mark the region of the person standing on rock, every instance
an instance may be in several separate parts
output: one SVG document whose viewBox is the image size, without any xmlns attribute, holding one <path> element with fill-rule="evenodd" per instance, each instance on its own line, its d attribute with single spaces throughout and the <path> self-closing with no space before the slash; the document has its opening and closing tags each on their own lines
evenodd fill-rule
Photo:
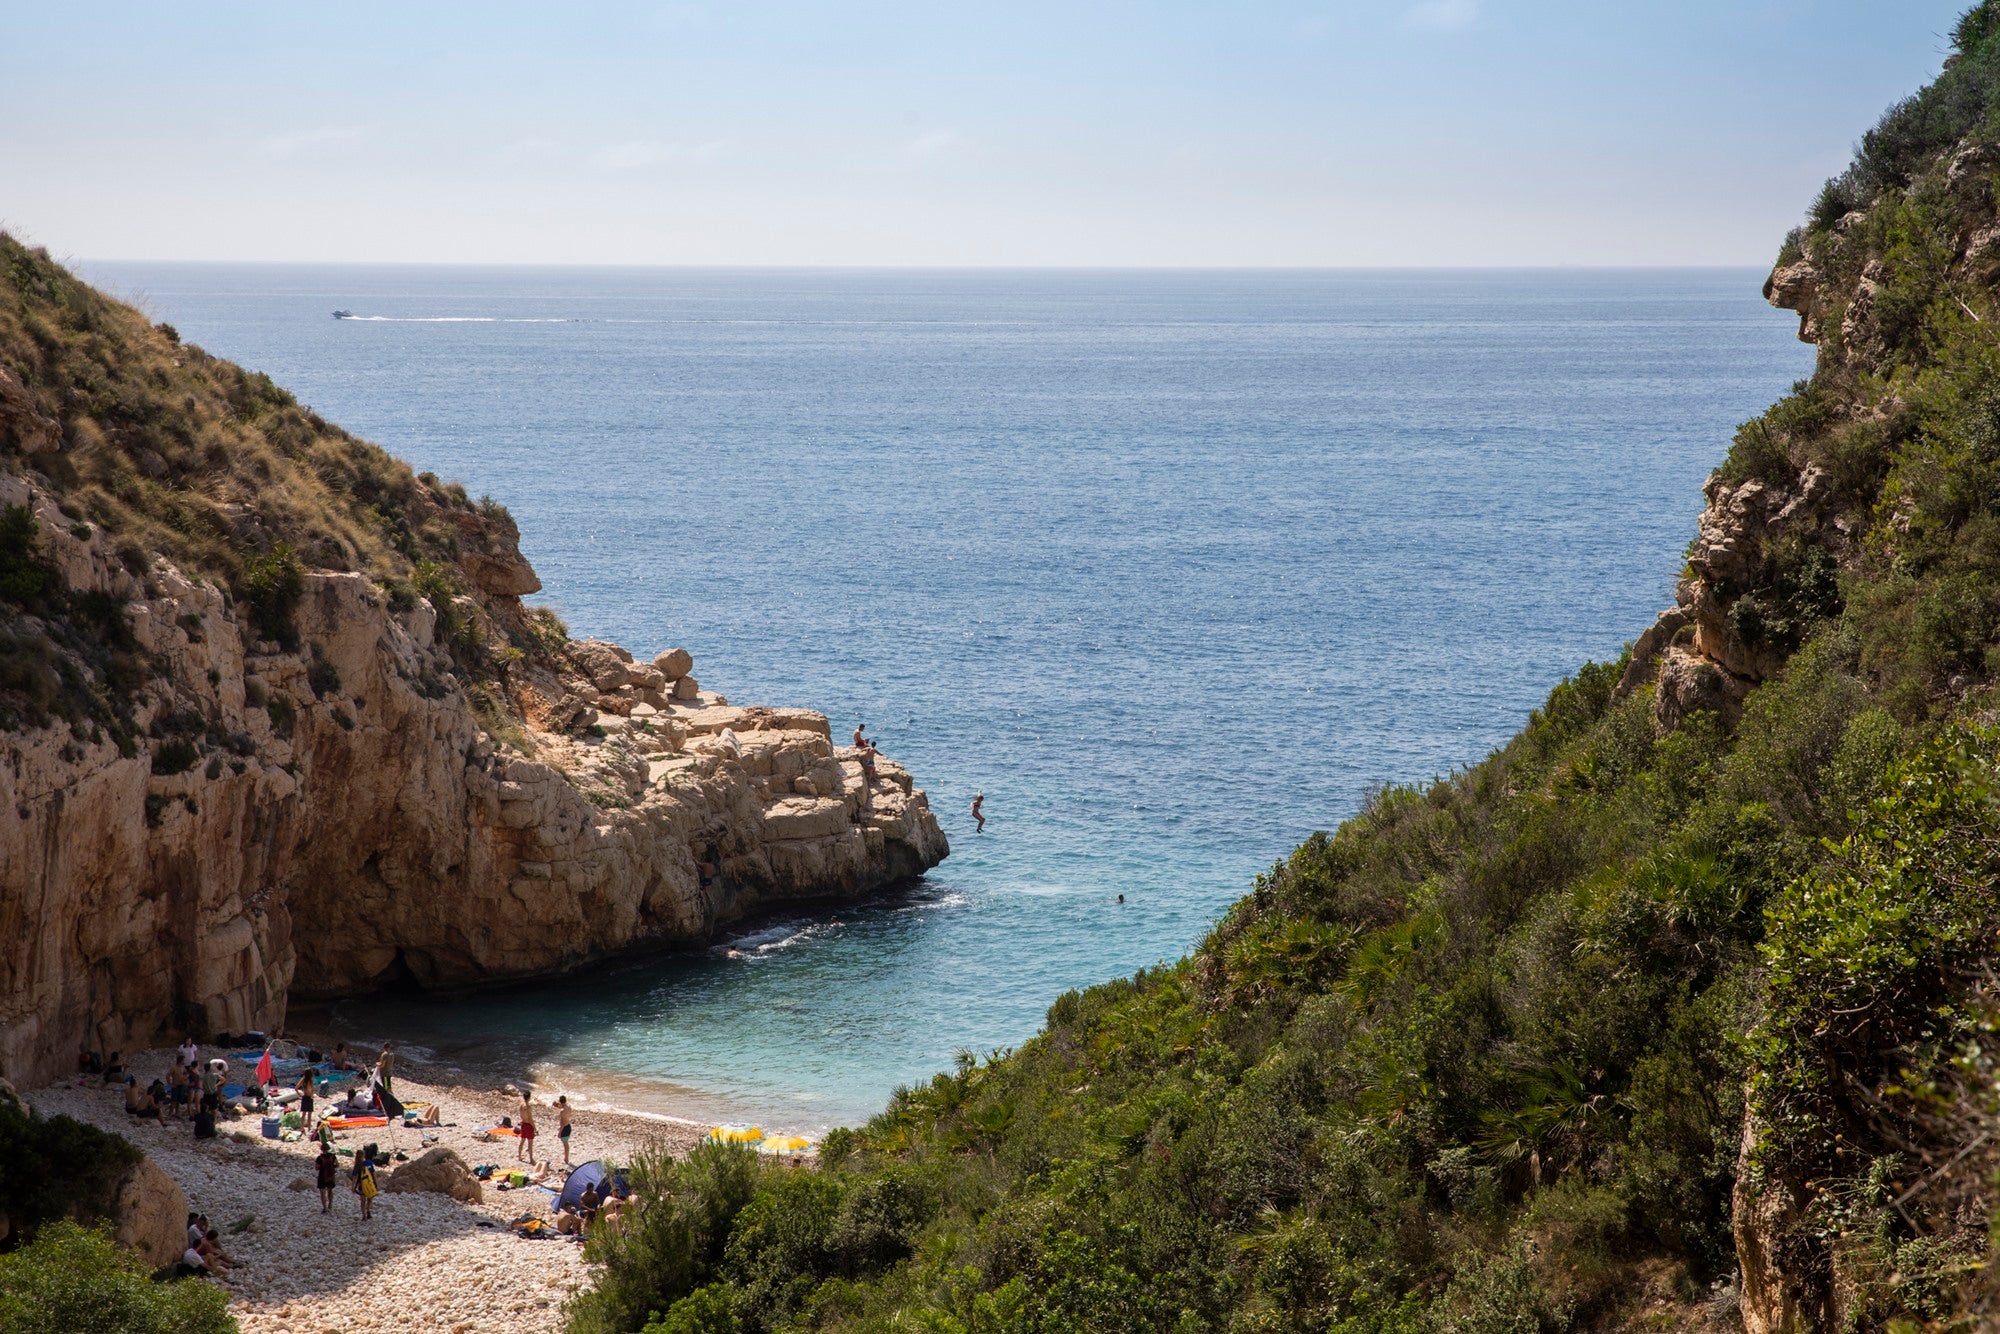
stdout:
<svg viewBox="0 0 2000 1334">
<path fill-rule="evenodd" d="M 562 1147 L 564 1167 L 570 1166 L 570 1141 L 572 1132 L 571 1111 L 565 1095 L 559 1095 L 556 1101 L 558 1112 L 558 1137 Z"/>
<path fill-rule="evenodd" d="M 518 1117 L 517 1136 L 517 1161 L 524 1160 L 533 1163 L 534 1141 L 536 1134 L 533 1104 L 529 1093 L 524 1090 Z"/>
<path fill-rule="evenodd" d="M 983 789 L 977 793 L 972 801 L 970 810 L 976 822 L 976 832 L 983 832 L 985 820 L 983 813 Z"/>
<path fill-rule="evenodd" d="M 323 1214 L 331 1214 L 333 1207 L 334 1192 L 338 1177 L 338 1160 L 329 1143 L 322 1142 L 320 1151 L 315 1160 L 317 1182 Z"/>
</svg>

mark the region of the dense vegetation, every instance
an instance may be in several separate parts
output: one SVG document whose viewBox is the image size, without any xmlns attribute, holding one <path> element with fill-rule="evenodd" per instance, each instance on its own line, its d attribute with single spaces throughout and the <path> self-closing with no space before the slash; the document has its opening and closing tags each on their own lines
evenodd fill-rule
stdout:
<svg viewBox="0 0 2000 1334">
<path fill-rule="evenodd" d="M 195 1278 L 156 1284 L 130 1253 L 114 1244 L 104 1232 L 65 1222 L 46 1229 L 32 1244 L 0 1257 L 0 1328 L 16 1334 L 235 1334 L 237 1323 L 228 1312 L 228 1292 L 221 1287 Z"/>
<path fill-rule="evenodd" d="M 13 1097 L 0 1095 L 0 1329 L 13 1334 L 73 1334 L 84 1330 L 107 1334 L 232 1334 L 237 1324 L 227 1313 L 227 1292 L 201 1280 L 157 1284 L 136 1257 L 116 1245 L 101 1227 L 123 1175 L 142 1157 L 140 1150 L 123 1138 L 65 1116 L 41 1117 L 29 1113 Z"/>
<path fill-rule="evenodd" d="M 0 232 L 0 363 L 23 383 L 37 413 L 59 426 L 62 446 L 29 459 L 62 498 L 67 518 L 107 530 L 137 574 L 158 554 L 241 595 L 257 561 L 285 548 L 313 568 L 365 571 L 385 579 L 406 577 L 414 561 L 456 553 L 457 536 L 449 514 L 472 507 L 463 490 L 416 477 L 405 463 L 326 422 L 268 379 L 181 342 L 176 331 L 93 289 L 47 256 Z"/>
<path fill-rule="evenodd" d="M 551 612 L 509 608 L 497 626 L 461 584 L 456 563 L 471 536 L 498 530 L 510 545 L 516 532 L 504 507 L 422 473 L 320 418 L 271 381 L 181 341 L 178 332 L 91 288 L 38 250 L 0 232 L 0 473 L 27 472 L 61 509 L 57 522 L 18 503 L 0 503 L 0 730 L 67 721 L 79 741 L 114 739 L 127 754 L 137 753 L 131 702 L 154 670 L 130 634 L 121 597 L 68 588 L 50 552 L 51 527 L 114 556 L 150 596 L 156 558 L 220 587 L 249 633 L 293 651 L 301 648 L 294 620 L 308 570 L 359 571 L 377 579 L 397 612 L 425 597 L 437 612 L 439 633 L 489 730 L 510 735 L 507 668 L 525 658 L 544 662 L 567 637 Z"/>
<path fill-rule="evenodd" d="M 1740 1292 L 1731 1196 L 1747 1171 L 1758 1243 L 1814 1328 L 1974 1328 L 1987 1316 L 1994 1166 L 1993 956 L 2000 925 L 2000 737 L 1987 728 L 2000 653 L 2000 219 L 2000 9 L 1987 2 L 1964 17 L 1946 74 L 1883 118 L 1780 257 L 1812 268 L 1818 371 L 1738 435 L 1716 484 L 1762 483 L 1799 504 L 1749 537 L 1756 560 L 1700 587 L 1710 617 L 1676 635 L 1674 648 L 1768 664 L 1701 709 L 1664 709 L 1652 666 L 1589 665 L 1558 687 L 1515 739 L 1476 767 L 1420 789 L 1386 789 L 1334 835 L 1315 836 L 1260 881 L 1185 961 L 1058 999 L 1034 1040 L 904 1091 L 866 1127 L 831 1137 L 820 1173 L 765 1170 L 729 1149 L 638 1165 L 645 1201 L 628 1230 L 593 1242 L 605 1282 L 571 1307 L 573 1330 L 687 1334 L 814 1328 L 958 1331 L 1523 1331 L 1612 1326 L 1728 1327 Z"/>
<path fill-rule="evenodd" d="M 64 1217 L 88 1222 L 108 1211 L 118 1181 L 143 1155 L 129 1141 L 66 1116 L 37 1117 L 11 1097 L 0 1093 L 0 1217 L 7 1225 L 0 1229 L 0 1249 L 32 1236 L 44 1224 Z"/>
</svg>

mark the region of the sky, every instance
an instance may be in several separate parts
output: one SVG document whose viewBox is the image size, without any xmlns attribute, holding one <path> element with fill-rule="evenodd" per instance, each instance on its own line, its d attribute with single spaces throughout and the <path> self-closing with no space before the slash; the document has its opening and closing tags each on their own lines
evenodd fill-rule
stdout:
<svg viewBox="0 0 2000 1334">
<path fill-rule="evenodd" d="M 1962 0 L 854 0 L 671 0 L 667 3 L 150 3 L 0 1 L 0 225 L 70 258 L 582 264 L 1058 266 L 1396 266 L 1761 264 L 1880 111 L 1936 74 Z"/>
</svg>

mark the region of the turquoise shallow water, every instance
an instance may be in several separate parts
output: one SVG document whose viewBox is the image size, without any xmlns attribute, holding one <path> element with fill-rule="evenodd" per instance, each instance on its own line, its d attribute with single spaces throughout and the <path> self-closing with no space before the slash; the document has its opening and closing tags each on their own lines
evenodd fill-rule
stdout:
<svg viewBox="0 0 2000 1334">
<path fill-rule="evenodd" d="M 895 1085 L 1030 1035 L 1057 993 L 1185 953 L 1231 899 L 1308 832 L 1339 823 L 1377 783 L 1420 780 L 1481 758 L 1578 662 L 1613 655 L 1667 603 L 1707 475 L 1735 428 L 1810 369 L 1790 317 L 1762 306 L 1753 271 L 1236 273 L 643 271 L 107 265 L 85 269 L 215 352 L 267 371 L 314 407 L 412 461 L 509 504 L 552 601 L 578 634 L 607 635 L 643 652 L 685 644 L 704 683 L 737 699 L 824 708 L 841 736 L 863 720 L 928 789 L 953 841 L 953 857 L 910 894 L 812 919 L 763 923 L 734 946 L 455 1003 L 351 1002 L 333 1017 L 358 1034 L 396 1034 L 469 1066 L 527 1067 L 605 1100 L 701 1117 L 741 1114 L 800 1129 L 867 1116 Z M 965 805 L 985 790 L 989 827 L 975 836 Z"/>
</svg>

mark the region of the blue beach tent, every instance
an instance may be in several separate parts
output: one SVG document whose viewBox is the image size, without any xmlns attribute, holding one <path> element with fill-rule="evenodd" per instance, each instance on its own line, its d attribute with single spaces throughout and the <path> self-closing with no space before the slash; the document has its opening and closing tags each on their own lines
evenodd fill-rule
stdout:
<svg viewBox="0 0 2000 1334">
<path fill-rule="evenodd" d="M 576 1167 L 569 1175 L 557 1200 L 558 1209 L 580 1210 L 582 1194 L 590 1186 L 596 1184 L 600 1198 L 609 1195 L 614 1187 L 629 1189 L 626 1172 L 622 1170 L 615 1171 L 602 1160 L 592 1160 Z"/>
</svg>

